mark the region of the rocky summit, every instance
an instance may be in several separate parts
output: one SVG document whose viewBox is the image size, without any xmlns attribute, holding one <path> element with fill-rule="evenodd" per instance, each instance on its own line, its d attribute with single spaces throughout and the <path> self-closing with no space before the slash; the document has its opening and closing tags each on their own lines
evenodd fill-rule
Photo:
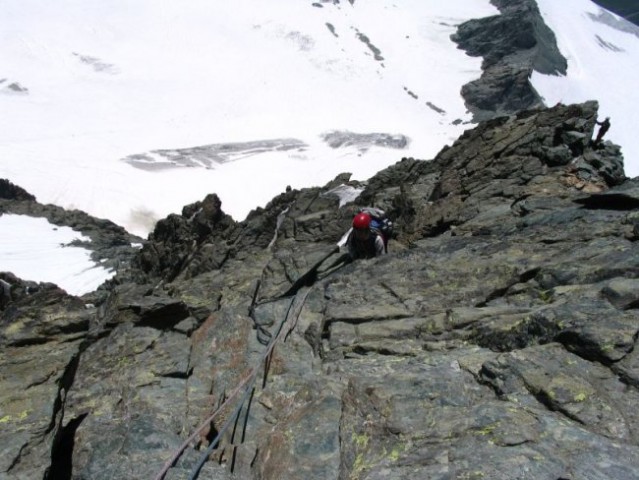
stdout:
<svg viewBox="0 0 639 480">
<path fill-rule="evenodd" d="M 4 272 L 0 324 L 0 479 L 303 479 L 307 480 L 456 479 L 636 480 L 639 470 L 639 277 L 639 179 L 625 178 L 620 147 L 609 143 L 591 144 L 598 104 L 589 103 L 526 111 L 481 123 L 429 161 L 406 158 L 361 185 L 343 175 L 321 188 L 287 191 L 240 223 L 227 216 L 214 193 L 159 222 L 142 249 L 119 253 L 120 274 L 92 294 L 79 299 L 50 284 L 32 284 Z M 388 255 L 349 263 L 336 247 L 358 207 L 372 205 L 385 209 L 396 224 Z M 4 211 L 43 211 L 26 191 L 5 185 Z M 344 184 L 364 189 L 355 202 L 341 206 L 335 188 Z"/>
</svg>

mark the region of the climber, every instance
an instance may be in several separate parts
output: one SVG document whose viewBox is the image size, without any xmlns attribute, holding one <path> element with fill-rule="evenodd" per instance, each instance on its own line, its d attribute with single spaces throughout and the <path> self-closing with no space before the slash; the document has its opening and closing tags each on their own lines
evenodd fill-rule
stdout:
<svg viewBox="0 0 639 480">
<path fill-rule="evenodd" d="M 600 144 L 606 132 L 609 130 L 610 126 L 610 118 L 608 117 L 607 116 L 603 122 L 596 122 L 597 125 L 600 125 L 599 132 L 598 130 L 597 136 L 594 142 L 595 147 L 596 146 Z"/>
<path fill-rule="evenodd" d="M 363 212 L 359 212 L 354 218 L 352 224 L 352 230 L 347 239 L 347 244 L 349 253 L 352 259 L 367 259 L 382 255 L 386 253 L 386 248 L 384 239 L 381 233 L 376 228 L 372 228 L 372 218 L 370 214 Z"/>
</svg>

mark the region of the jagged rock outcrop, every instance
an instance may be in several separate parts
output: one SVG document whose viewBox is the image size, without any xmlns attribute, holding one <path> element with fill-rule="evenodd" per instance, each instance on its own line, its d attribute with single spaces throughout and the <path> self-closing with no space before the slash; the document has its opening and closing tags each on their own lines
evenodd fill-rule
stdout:
<svg viewBox="0 0 639 480">
<path fill-rule="evenodd" d="M 619 148 L 608 142 L 595 150 L 590 142 L 597 113 L 596 102 L 525 112 L 479 124 L 429 162 L 406 158 L 372 178 L 356 203 L 341 207 L 333 189 L 345 176 L 322 188 L 287 191 L 240 223 L 225 216 L 214 196 L 204 200 L 213 207 L 197 222 L 200 203 L 160 225 L 134 264 L 168 266 L 127 272 L 114 279 L 107 301 L 89 309 L 54 288 L 10 301 L 0 317 L 2 415 L 0 421 L 4 461 L 1 472 L 7 478 L 153 478 L 190 434 L 196 432 L 165 478 L 188 479 L 210 442 L 222 432 L 222 441 L 203 465 L 200 478 L 293 479 L 520 478 L 549 479 L 631 479 L 639 469 L 639 357 L 635 347 L 639 331 L 639 180 L 625 178 Z M 358 204 L 385 207 L 396 221 L 397 236 L 385 257 L 342 265 L 333 254 L 309 277 L 304 275 L 335 247 Z M 263 340 L 278 338 L 271 356 Z M 239 411 L 238 425 L 223 430 Z"/>
<path fill-rule="evenodd" d="M 225 231 L 233 229 L 235 225 L 233 219 L 221 210 L 221 200 L 214 194 L 210 194 L 202 201 L 184 207 L 181 215 L 171 215 L 157 223 L 141 253 L 135 260 L 134 265 L 151 277 L 161 278 L 172 282 L 178 274 L 183 273 L 194 276 L 203 271 L 219 268 L 223 264 L 229 252 L 227 248 L 216 247 L 211 242 L 216 239 L 222 239 Z"/>
<path fill-rule="evenodd" d="M 530 82 L 531 75 L 534 70 L 544 74 L 566 74 L 567 62 L 558 49 L 554 34 L 544 22 L 535 0 L 490 0 L 500 11 L 500 15 L 479 19 L 474 19 L 462 24 L 451 38 L 470 55 L 483 57 L 481 77 L 462 86 L 462 95 L 475 121 L 480 121 L 544 105 L 543 101 Z"/>
</svg>

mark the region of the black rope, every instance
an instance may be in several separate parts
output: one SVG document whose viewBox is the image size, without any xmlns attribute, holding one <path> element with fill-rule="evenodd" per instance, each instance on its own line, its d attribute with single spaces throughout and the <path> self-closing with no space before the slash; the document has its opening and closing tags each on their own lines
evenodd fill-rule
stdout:
<svg viewBox="0 0 639 480">
<path fill-rule="evenodd" d="M 253 388 L 249 397 L 247 406 L 245 412 L 239 444 L 243 444 L 245 440 L 249 414 L 253 398 L 254 398 L 255 389 Z M 237 421 L 231 438 L 231 442 L 233 445 L 233 449 L 231 465 L 231 473 L 234 473 L 236 459 L 237 449 L 238 448 L 235 444 L 235 437 Z"/>
<path fill-rule="evenodd" d="M 190 480 L 196 480 L 201 469 L 206 462 L 210 455 L 217 445 L 219 441 L 230 425 L 234 423 L 239 415 L 244 404 L 249 395 L 253 393 L 256 376 L 255 374 L 249 383 L 244 393 L 231 417 L 226 422 L 211 443 L 204 454 L 200 458 L 189 479 Z"/>
<path fill-rule="evenodd" d="M 235 423 L 247 398 L 252 398 L 254 389 L 254 385 L 257 377 L 257 370 L 251 376 L 251 380 L 247 383 L 244 393 L 231 417 L 225 423 L 198 462 L 191 475 L 188 480 L 196 480 L 202 467 L 207 460 L 222 436 L 231 425 Z M 262 387 L 264 387 L 266 382 L 272 354 L 275 343 L 280 336 L 285 324 L 288 322 L 295 303 L 293 298 L 288 308 L 285 316 L 279 325 L 276 334 L 272 336 L 268 347 L 262 355 L 258 364 L 264 363 L 264 374 Z M 303 297 L 302 305 L 303 304 L 310 290 Z M 249 401 L 246 414 L 248 417 L 248 408 L 251 406 Z M 243 435 L 245 435 L 246 426 L 245 424 Z M 295 314 L 299 315 L 301 309 Z"/>
</svg>

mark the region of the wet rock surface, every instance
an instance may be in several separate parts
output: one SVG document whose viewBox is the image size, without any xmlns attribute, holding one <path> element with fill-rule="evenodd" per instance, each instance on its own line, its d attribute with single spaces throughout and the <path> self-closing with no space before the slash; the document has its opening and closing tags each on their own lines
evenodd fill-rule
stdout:
<svg viewBox="0 0 639 480">
<path fill-rule="evenodd" d="M 639 470 L 639 359 L 636 346 L 639 329 L 639 182 L 625 177 L 619 147 L 608 142 L 594 150 L 590 142 L 597 114 L 596 102 L 527 111 L 481 123 L 429 162 L 406 158 L 370 179 L 356 202 L 342 206 L 333 191 L 340 183 L 358 187 L 346 174 L 323 187 L 285 192 L 241 222 L 232 221 L 214 194 L 161 221 L 131 265 L 111 282 L 93 307 L 51 285 L 29 285 L 4 273 L 0 279 L 17 286 L 0 310 L 2 478 L 153 478 L 170 462 L 165 479 L 190 479 L 205 455 L 199 478 L 308 479 L 632 479 Z M 335 248 L 358 206 L 386 208 L 396 225 L 388 256 L 344 264 Z M 173 463 L 171 457 L 188 438 L 184 453 Z"/>
</svg>

